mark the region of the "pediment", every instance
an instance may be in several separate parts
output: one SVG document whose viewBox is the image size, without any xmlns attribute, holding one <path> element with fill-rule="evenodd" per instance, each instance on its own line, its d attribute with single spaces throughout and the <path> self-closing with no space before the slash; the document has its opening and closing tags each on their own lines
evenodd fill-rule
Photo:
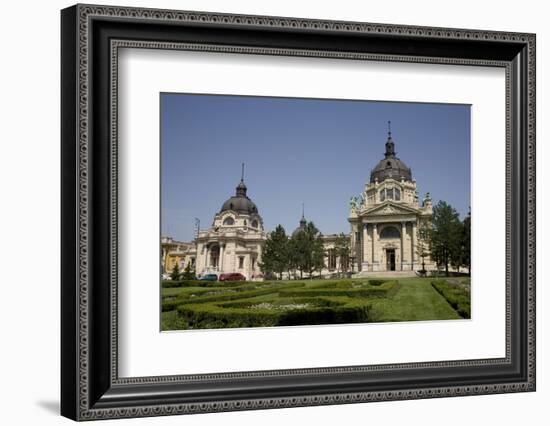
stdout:
<svg viewBox="0 0 550 426">
<path fill-rule="evenodd" d="M 363 212 L 361 216 L 376 216 L 399 215 L 409 215 L 413 214 L 415 215 L 419 213 L 417 209 L 404 205 L 390 202 L 386 202 L 382 204 L 372 208 Z"/>
</svg>

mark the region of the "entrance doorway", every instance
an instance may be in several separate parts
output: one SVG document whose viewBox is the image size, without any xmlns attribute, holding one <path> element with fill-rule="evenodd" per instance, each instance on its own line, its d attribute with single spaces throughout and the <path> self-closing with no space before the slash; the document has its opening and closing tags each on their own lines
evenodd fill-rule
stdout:
<svg viewBox="0 0 550 426">
<path fill-rule="evenodd" d="M 218 268 L 219 264 L 220 250 L 220 245 L 216 245 L 211 247 L 210 252 L 210 266 L 214 268 Z"/>
<path fill-rule="evenodd" d="M 394 271 L 396 270 L 395 253 L 395 249 L 387 249 L 386 252 L 386 270 L 390 271 Z"/>
</svg>

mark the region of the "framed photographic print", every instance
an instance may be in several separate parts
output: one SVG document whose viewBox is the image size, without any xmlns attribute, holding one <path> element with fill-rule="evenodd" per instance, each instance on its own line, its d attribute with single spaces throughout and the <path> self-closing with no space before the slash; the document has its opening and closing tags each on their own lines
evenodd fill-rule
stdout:
<svg viewBox="0 0 550 426">
<path fill-rule="evenodd" d="M 132 417 L 528 391 L 535 391 L 535 36 L 531 34 L 86 5 L 76 5 L 61 12 L 62 40 L 62 414 L 75 420 Z"/>
</svg>

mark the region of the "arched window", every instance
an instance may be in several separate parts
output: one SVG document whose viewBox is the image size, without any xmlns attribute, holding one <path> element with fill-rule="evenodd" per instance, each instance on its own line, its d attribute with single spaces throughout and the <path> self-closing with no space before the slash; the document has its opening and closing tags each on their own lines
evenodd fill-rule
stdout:
<svg viewBox="0 0 550 426">
<path fill-rule="evenodd" d="M 401 193 L 399 189 L 397 188 L 385 188 L 380 191 L 379 196 L 380 194 L 380 201 L 385 201 L 386 199 L 391 200 L 395 200 L 400 201 L 401 197 Z"/>
<path fill-rule="evenodd" d="M 251 226 L 254 228 L 258 228 L 258 222 L 257 220 L 253 220 L 251 223 Z"/>
<path fill-rule="evenodd" d="M 384 239 L 398 238 L 400 237 L 400 233 L 399 231 L 396 227 L 392 226 L 386 226 L 382 231 L 379 238 Z"/>
<path fill-rule="evenodd" d="M 398 188 L 394 188 L 394 199 L 398 201 L 402 198 L 401 197 L 400 190 Z"/>
<path fill-rule="evenodd" d="M 233 218 L 231 217 L 226 217 L 223 222 L 223 225 L 227 226 L 231 226 L 234 225 L 235 222 Z"/>
</svg>

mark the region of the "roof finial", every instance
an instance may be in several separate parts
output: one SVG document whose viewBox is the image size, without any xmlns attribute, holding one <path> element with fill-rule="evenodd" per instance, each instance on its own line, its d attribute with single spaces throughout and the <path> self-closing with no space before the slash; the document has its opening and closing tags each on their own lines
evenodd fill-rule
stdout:
<svg viewBox="0 0 550 426">
<path fill-rule="evenodd" d="M 305 228 L 307 222 L 305 218 L 304 203 L 302 203 L 302 216 L 300 222 L 300 228 Z"/>
<path fill-rule="evenodd" d="M 241 178 L 240 182 L 239 183 L 236 188 L 236 196 L 241 196 L 246 197 L 246 194 L 247 188 L 244 182 L 244 169 L 245 163 L 242 163 Z"/>
<path fill-rule="evenodd" d="M 391 136 L 391 121 L 388 121 L 388 136 Z"/>
</svg>

